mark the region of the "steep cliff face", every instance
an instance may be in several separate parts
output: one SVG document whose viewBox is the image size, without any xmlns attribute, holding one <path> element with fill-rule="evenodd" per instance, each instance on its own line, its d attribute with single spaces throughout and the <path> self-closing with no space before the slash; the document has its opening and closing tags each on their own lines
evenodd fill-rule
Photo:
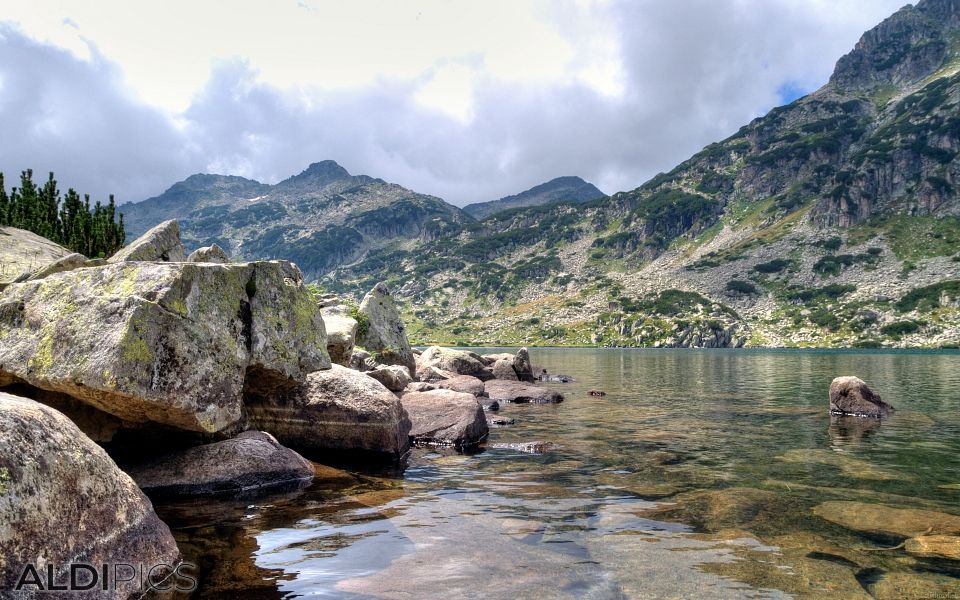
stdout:
<svg viewBox="0 0 960 600">
<path fill-rule="evenodd" d="M 338 266 L 356 261 L 373 249 L 437 238 L 452 229 L 472 220 L 467 214 L 437 198 L 415 193 L 400 186 L 366 176 L 353 176 L 333 160 L 311 164 L 301 173 L 272 186 L 238 177 L 214 175 L 194 175 L 174 185 L 162 195 L 123 208 L 130 235 L 135 236 L 156 223 L 169 218 L 179 218 L 184 245 L 189 249 L 216 243 L 225 248 L 234 256 L 248 258 L 285 257 L 296 262 L 308 277 L 318 277 Z"/>
</svg>

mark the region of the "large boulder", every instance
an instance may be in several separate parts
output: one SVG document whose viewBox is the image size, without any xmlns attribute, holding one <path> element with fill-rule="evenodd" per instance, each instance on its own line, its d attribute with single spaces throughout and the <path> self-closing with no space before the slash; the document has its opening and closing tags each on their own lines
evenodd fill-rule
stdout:
<svg viewBox="0 0 960 600">
<path fill-rule="evenodd" d="M 70 250 L 29 231 L 11 227 L 0 227 L 0 290 L 7 284 L 19 279 L 27 277 L 72 254 Z"/>
<path fill-rule="evenodd" d="M 501 358 L 496 361 L 492 366 L 492 374 L 495 379 L 518 381 L 519 378 L 513 366 L 513 359 Z"/>
<path fill-rule="evenodd" d="M 176 220 L 169 220 L 157 225 L 110 257 L 107 262 L 113 263 L 131 261 L 183 262 L 187 259 L 184 248 L 181 242 L 179 226 Z"/>
<path fill-rule="evenodd" d="M 353 354 L 356 337 L 359 327 L 358 321 L 350 315 L 349 307 L 341 305 L 322 307 L 321 312 L 325 324 L 327 336 L 327 350 L 332 362 L 345 366 L 349 366 Z"/>
<path fill-rule="evenodd" d="M 46 581 L 47 567 L 52 568 L 57 583 L 69 578 L 69 563 L 84 563 L 92 565 L 117 564 L 179 565 L 180 555 L 169 528 L 157 517 L 150 502 L 129 476 L 119 469 L 102 448 L 90 440 L 68 419 L 57 411 L 31 400 L 0 393 L 0 575 L 0 589 L 11 590 L 28 564 L 33 564 L 42 581 Z M 138 580 L 96 597 L 127 598 L 140 591 Z M 85 583 L 89 573 L 80 571 Z M 33 597 L 26 590 L 23 597 Z"/>
<path fill-rule="evenodd" d="M 485 390 L 492 401 L 502 402 L 545 404 L 558 403 L 564 400 L 563 395 L 551 389 L 516 381 L 499 380 L 495 379 L 485 383 Z"/>
<path fill-rule="evenodd" d="M 473 352 L 435 346 L 431 346 L 422 353 L 417 359 L 417 373 L 419 378 L 423 380 L 430 380 L 437 377 L 437 373 L 448 373 L 454 375 L 469 375 L 485 381 L 492 378 L 491 372 L 487 369 L 479 355 Z"/>
<path fill-rule="evenodd" d="M 302 385 L 292 390 L 264 391 L 248 398 L 246 409 L 249 423 L 253 428 L 271 432 L 281 443 L 315 455 L 355 453 L 369 453 L 392 459 L 400 458 L 409 448 L 410 421 L 398 398 L 379 382 L 363 373 L 334 364 L 331 369 L 309 374 Z"/>
<path fill-rule="evenodd" d="M 223 248 L 214 243 L 210 246 L 202 247 L 197 249 L 190 253 L 186 260 L 189 262 L 214 263 L 219 263 L 223 264 L 231 262 L 229 256 Z"/>
<path fill-rule="evenodd" d="M 51 275 L 41 280 L 11 284 L 0 295 L 0 386 L 18 383 L 69 396 L 119 418 L 133 423 L 154 422 L 196 432 L 217 432 L 240 419 L 244 392 L 295 386 L 307 373 L 329 366 L 323 320 L 308 291 L 290 279 L 291 267 L 281 262 L 234 264 L 124 262 Z"/>
<path fill-rule="evenodd" d="M 447 389 L 464 393 L 468 393 L 476 397 L 486 396 L 484 382 L 477 378 L 469 375 L 458 375 L 447 379 L 436 382 L 436 387 L 442 389 Z"/>
<path fill-rule="evenodd" d="M 867 417 L 883 417 L 895 411 L 894 407 L 884 401 L 868 387 L 866 383 L 857 377 L 846 376 L 834 379 L 829 390 L 830 412 L 834 414 Z"/>
<path fill-rule="evenodd" d="M 397 364 L 407 367 L 413 377 L 417 366 L 398 310 L 388 287 L 383 283 L 379 283 L 363 298 L 358 311 L 362 322 L 357 337 L 357 345 L 372 353 L 379 364 Z"/>
<path fill-rule="evenodd" d="M 381 365 L 376 368 L 365 373 L 378 381 L 388 389 L 394 392 L 399 392 L 405 390 L 408 385 L 413 381 L 411 376 L 406 367 L 398 365 Z"/>
<path fill-rule="evenodd" d="M 491 368 L 494 378 L 510 380 L 516 380 L 533 383 L 535 379 L 532 366 L 527 348 L 523 347 L 518 350 L 515 354 L 505 353 L 501 353 L 484 355 L 480 357 L 481 361 L 487 366 Z"/>
<path fill-rule="evenodd" d="M 476 446 L 486 438 L 489 430 L 483 409 L 473 395 L 449 390 L 435 390 L 424 392 L 410 392 L 403 395 L 402 404 L 409 414 L 412 425 L 410 436 L 415 444 L 449 446 L 464 448 Z"/>
<path fill-rule="evenodd" d="M 314 471 L 312 464 L 294 451 L 284 447 L 271 435 L 260 431 L 246 431 L 231 439 L 189 448 L 128 469 L 128 473 L 145 492 L 159 496 L 194 495 L 243 492 L 255 489 L 287 485 L 300 485 L 313 479 Z"/>
</svg>

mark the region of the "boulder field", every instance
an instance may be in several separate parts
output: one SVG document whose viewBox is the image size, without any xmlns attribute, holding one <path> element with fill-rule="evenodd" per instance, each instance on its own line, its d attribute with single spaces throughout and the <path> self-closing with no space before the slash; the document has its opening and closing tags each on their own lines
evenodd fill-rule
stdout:
<svg viewBox="0 0 960 600">
<path fill-rule="evenodd" d="M 134 559 L 153 564 L 178 565 L 179 553 L 167 527 L 157 517 L 148 498 L 248 493 L 309 484 L 317 468 L 306 457 L 403 463 L 412 444 L 473 449 L 484 442 L 489 432 L 486 411 L 506 402 L 559 402 L 563 396 L 534 384 L 528 351 L 490 356 L 433 346 L 422 352 L 412 349 L 388 286 L 379 283 L 355 309 L 338 298 L 319 297 L 307 287 L 297 266 L 285 261 L 233 262 L 218 245 L 185 253 L 175 220 L 158 225 L 108 259 L 88 259 L 27 232 L 2 227 L 0 249 L 6 256 L 42 258 L 18 265 L 16 275 L 0 283 L 0 564 L 6 584 L 30 561 L 56 565 L 80 558 L 93 563 Z"/>
</svg>

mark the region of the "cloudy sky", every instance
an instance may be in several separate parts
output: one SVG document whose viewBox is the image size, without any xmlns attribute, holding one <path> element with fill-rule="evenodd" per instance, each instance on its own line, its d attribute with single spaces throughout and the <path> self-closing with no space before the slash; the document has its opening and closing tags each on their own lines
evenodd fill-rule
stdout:
<svg viewBox="0 0 960 600">
<path fill-rule="evenodd" d="M 771 108 L 826 83 L 836 59 L 851 48 L 862 33 L 904 4 L 904 0 L 482 0 L 371 1 L 281 0 L 262 1 L 0 0 L 0 170 L 10 176 L 29 166 L 39 172 L 54 170 L 62 184 L 102 197 L 113 191 L 121 202 L 143 200 L 196 171 L 241 175 L 272 183 L 302 170 L 311 162 L 333 158 L 352 172 L 376 176 L 461 205 L 514 193 L 560 175 L 581 175 L 609 193 L 633 188 Z"/>
</svg>

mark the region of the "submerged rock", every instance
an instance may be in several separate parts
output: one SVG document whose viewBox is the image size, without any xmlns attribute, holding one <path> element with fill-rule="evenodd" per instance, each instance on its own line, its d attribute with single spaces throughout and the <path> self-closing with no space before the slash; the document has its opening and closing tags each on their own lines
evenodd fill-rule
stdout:
<svg viewBox="0 0 960 600">
<path fill-rule="evenodd" d="M 450 446 L 461 448 L 476 446 L 488 436 L 488 428 L 483 409 L 475 397 L 470 394 L 446 390 L 435 390 L 426 392 L 416 392 L 404 394 L 402 404 L 409 414 L 412 425 L 410 435 L 415 444 Z"/>
<path fill-rule="evenodd" d="M 34 564 L 41 577 L 45 579 L 47 566 L 51 565 L 56 581 L 61 582 L 69 577 L 68 567 L 71 562 L 98 565 L 116 563 L 177 566 L 181 557 L 169 529 L 156 515 L 151 504 L 129 476 L 120 470 L 103 449 L 89 439 L 64 415 L 39 403 L 0 392 L 0 560 L 2 564 L 0 589 L 11 590 L 28 562 Z M 125 598 L 139 591 L 139 580 L 125 585 L 108 597 Z"/>
<path fill-rule="evenodd" d="M 487 419 L 488 427 L 494 428 L 505 427 L 515 424 L 515 420 L 512 418 L 497 416 L 492 416 Z"/>
<path fill-rule="evenodd" d="M 893 571 L 884 574 L 879 580 L 868 586 L 872 596 L 877 600 L 922 600 L 960 598 L 960 585 L 956 578 L 934 573 L 917 573 Z"/>
<path fill-rule="evenodd" d="M 823 503 L 813 508 L 813 514 L 828 521 L 856 531 L 869 534 L 908 538 L 918 537 L 926 534 L 945 532 L 960 532 L 960 516 L 928 510 L 894 508 L 886 505 L 847 501 L 832 501 Z"/>
<path fill-rule="evenodd" d="M 895 411 L 894 407 L 886 403 L 876 394 L 860 378 L 847 376 L 834 379 L 829 389 L 830 409 L 831 413 L 845 415 L 868 417 L 883 417 Z"/>
<path fill-rule="evenodd" d="M 407 367 L 412 377 L 416 372 L 417 365 L 406 334 L 404 325 L 389 289 L 385 283 L 378 283 L 362 300 L 358 313 L 366 318 L 366 328 L 358 333 L 357 344 L 372 353 L 380 364 L 395 364 Z"/>
<path fill-rule="evenodd" d="M 314 478 L 314 470 L 311 463 L 292 450 L 281 446 L 272 435 L 258 431 L 246 431 L 229 440 L 194 447 L 161 457 L 127 470 L 140 488 L 153 495 L 163 496 L 237 493 L 253 489 L 286 485 L 302 485 Z"/>
<path fill-rule="evenodd" d="M 904 549 L 910 554 L 921 557 L 930 558 L 942 558 L 956 561 L 960 561 L 960 529 L 958 529 L 955 535 L 924 535 L 909 539 L 905 543 Z"/>
<path fill-rule="evenodd" d="M 735 487 L 720 489 L 704 490 L 681 493 L 665 502 L 643 512 L 643 517 L 692 524 L 708 531 L 717 531 L 729 528 L 755 527 L 776 519 L 784 513 L 784 505 L 780 496 L 774 492 L 746 487 Z"/>
<path fill-rule="evenodd" d="M 500 402 L 527 403 L 541 404 L 558 403 L 564 400 L 563 395 L 554 390 L 525 383 L 501 380 L 492 380 L 485 383 L 485 389 L 490 399 Z"/>
<path fill-rule="evenodd" d="M 369 376 L 378 381 L 391 391 L 398 392 L 405 390 L 412 381 L 411 375 L 406 367 L 399 365 L 382 365 L 365 373 Z"/>
<path fill-rule="evenodd" d="M 178 222 L 174 220 L 168 220 L 157 225 L 110 257 L 107 262 L 114 263 L 132 261 L 184 262 L 187 258 L 181 241 Z"/>
<path fill-rule="evenodd" d="M 221 430 L 240 419 L 244 393 L 293 386 L 308 373 L 329 366 L 323 321 L 308 291 L 288 278 L 290 266 L 281 262 L 234 264 L 123 262 L 51 275 L 41 280 L 12 284 L 0 294 L 0 386 L 20 383 L 69 396 L 131 423 L 154 422 L 186 430 L 213 433 Z"/>
<path fill-rule="evenodd" d="M 410 419 L 397 397 L 379 382 L 366 374 L 334 364 L 331 369 L 312 373 L 306 376 L 304 383 L 292 390 L 262 393 L 249 398 L 245 409 L 250 427 L 271 432 L 282 444 L 307 452 L 320 454 L 371 453 L 392 460 L 400 458 L 409 448 Z"/>
<path fill-rule="evenodd" d="M 229 263 L 230 259 L 225 250 L 215 243 L 210 246 L 202 247 L 197 249 L 190 253 L 186 260 L 189 262 L 214 263 Z"/>
</svg>

